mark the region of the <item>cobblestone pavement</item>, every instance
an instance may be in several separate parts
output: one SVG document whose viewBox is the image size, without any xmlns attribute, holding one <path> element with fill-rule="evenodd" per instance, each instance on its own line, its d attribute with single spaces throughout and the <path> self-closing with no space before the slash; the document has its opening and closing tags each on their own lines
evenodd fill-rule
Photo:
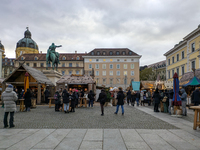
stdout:
<svg viewBox="0 0 200 150">
<path fill-rule="evenodd" d="M 47 106 L 39 106 L 35 109 L 33 109 L 29 112 L 17 112 L 14 116 L 14 120 L 15 128 L 22 129 L 40 129 L 44 128 L 53 129 L 61 129 L 65 128 L 72 129 L 78 128 L 83 129 L 92 129 L 90 128 L 97 129 L 178 129 L 174 126 L 153 116 L 135 108 L 135 107 L 124 105 L 125 109 L 125 113 L 123 117 L 121 113 L 121 107 L 117 115 L 114 114 L 116 107 L 111 107 L 109 106 L 104 108 L 105 110 L 105 115 L 103 116 L 100 115 L 100 108 L 97 103 L 93 108 L 77 108 L 74 113 L 65 114 L 64 112 L 55 112 L 54 107 L 50 108 L 46 105 Z M 4 121 L 3 120 L 3 115 L 4 113 L 2 108 L 0 108 L 0 120 Z M 3 128 L 3 121 L 0 125 L 0 128 Z"/>
</svg>

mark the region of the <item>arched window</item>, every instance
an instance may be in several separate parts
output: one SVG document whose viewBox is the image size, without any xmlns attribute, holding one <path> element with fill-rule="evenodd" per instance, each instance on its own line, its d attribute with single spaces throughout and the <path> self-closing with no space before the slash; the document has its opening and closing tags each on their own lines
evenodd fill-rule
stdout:
<svg viewBox="0 0 200 150">
<path fill-rule="evenodd" d="M 94 55 L 94 52 L 91 52 L 91 55 Z"/>
<path fill-rule="evenodd" d="M 24 60 L 24 57 L 22 55 L 21 60 Z"/>
<path fill-rule="evenodd" d="M 116 55 L 120 55 L 120 52 L 118 51 L 117 50 Z"/>
<path fill-rule="evenodd" d="M 62 60 L 66 60 L 66 57 L 64 56 L 63 55 Z"/>
<path fill-rule="evenodd" d="M 106 55 L 106 53 L 107 52 L 103 51 L 103 55 Z"/>
<path fill-rule="evenodd" d="M 113 55 L 113 52 L 111 51 L 110 50 L 109 55 Z"/>
<path fill-rule="evenodd" d="M 38 60 L 38 58 L 39 57 L 35 56 L 34 60 Z"/>
<path fill-rule="evenodd" d="M 122 55 L 126 55 L 126 52 L 124 51 L 123 50 Z"/>
<path fill-rule="evenodd" d="M 80 60 L 80 57 L 78 55 L 76 59 L 79 60 Z"/>
<path fill-rule="evenodd" d="M 132 53 L 133 52 L 129 51 L 129 55 L 132 55 Z"/>
<path fill-rule="evenodd" d="M 100 55 L 100 53 L 101 52 L 97 51 L 97 55 Z"/>
</svg>

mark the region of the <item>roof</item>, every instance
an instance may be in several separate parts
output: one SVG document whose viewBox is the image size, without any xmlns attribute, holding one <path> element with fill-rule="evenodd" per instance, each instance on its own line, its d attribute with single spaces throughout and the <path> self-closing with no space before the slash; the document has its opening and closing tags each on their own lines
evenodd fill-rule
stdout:
<svg viewBox="0 0 200 150">
<path fill-rule="evenodd" d="M 141 56 L 131 50 L 127 48 L 95 48 L 95 49 L 91 51 L 86 55 L 99 56 L 124 56 L 122 55 L 129 56 Z M 112 54 L 110 53 L 111 51 L 112 53 Z"/>
<path fill-rule="evenodd" d="M 146 66 L 149 68 L 156 67 L 161 68 L 162 67 L 166 67 L 166 60 L 162 60 L 164 61 L 157 62 L 153 64 Z"/>
<path fill-rule="evenodd" d="M 92 84 L 96 82 L 92 79 L 92 77 L 88 75 L 79 75 L 81 76 L 73 75 L 65 75 L 61 77 L 56 83 L 58 84 L 62 83 L 67 84 L 89 84 L 91 83 Z"/>
<path fill-rule="evenodd" d="M 61 61 L 62 61 L 64 56 L 65 58 L 64 62 L 65 61 L 69 60 L 72 61 L 74 60 L 75 61 L 80 61 L 80 60 L 83 61 L 83 57 L 81 57 L 87 54 L 84 53 L 58 53 L 60 54 L 59 59 Z M 23 60 L 20 58 L 22 57 L 25 59 L 22 59 L 26 61 L 35 61 L 35 56 L 36 58 L 37 56 L 37 60 L 36 61 L 46 61 L 46 53 L 40 53 L 36 54 L 23 54 L 16 59 L 17 60 Z M 78 60 L 77 59 L 78 56 L 79 58 L 79 60 Z"/>
<path fill-rule="evenodd" d="M 194 78 L 191 79 L 187 84 L 183 85 L 183 87 L 190 86 L 200 86 L 200 81 L 195 75 Z"/>
<path fill-rule="evenodd" d="M 42 72 L 34 68 L 28 66 L 24 64 L 22 65 L 21 65 L 13 71 L 13 73 L 8 76 L 4 81 L 5 82 L 9 82 L 8 80 L 12 81 L 13 83 L 17 77 L 18 78 L 21 75 L 22 71 L 18 71 L 19 68 L 20 70 L 23 69 L 27 72 L 39 83 L 43 84 L 54 85 Z"/>
<path fill-rule="evenodd" d="M 184 83 L 188 82 L 194 77 L 194 73 L 192 72 L 188 72 L 184 74 L 180 80 L 180 83 Z M 196 69 L 195 71 L 195 75 L 199 80 L 200 78 L 200 69 Z"/>
</svg>

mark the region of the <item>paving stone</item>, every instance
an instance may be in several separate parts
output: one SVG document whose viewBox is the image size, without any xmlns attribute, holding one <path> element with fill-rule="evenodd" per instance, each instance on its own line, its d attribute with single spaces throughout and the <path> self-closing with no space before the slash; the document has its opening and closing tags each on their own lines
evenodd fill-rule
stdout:
<svg viewBox="0 0 200 150">
<path fill-rule="evenodd" d="M 95 141 L 102 141 L 103 139 L 103 130 L 101 129 L 88 129 L 86 134 L 83 140 L 85 141 L 85 140 L 89 141 L 87 140 L 92 141 L 90 140 Z"/>
<path fill-rule="evenodd" d="M 89 149 L 87 150 L 96 149 L 102 149 L 102 142 L 96 141 L 83 141 L 80 147 L 80 149 Z"/>
</svg>

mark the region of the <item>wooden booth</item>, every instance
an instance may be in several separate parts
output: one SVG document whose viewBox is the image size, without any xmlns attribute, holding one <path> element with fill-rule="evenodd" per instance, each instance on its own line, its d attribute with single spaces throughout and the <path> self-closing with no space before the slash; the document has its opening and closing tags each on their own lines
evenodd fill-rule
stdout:
<svg viewBox="0 0 200 150">
<path fill-rule="evenodd" d="M 57 90 L 60 89 L 68 88 L 66 89 L 69 90 L 75 88 L 79 90 L 82 89 L 85 91 L 89 91 L 91 90 L 95 91 L 96 89 L 96 83 L 92 77 L 88 75 L 75 75 L 71 74 L 73 75 L 65 75 L 60 78 L 56 83 L 56 86 Z"/>
<path fill-rule="evenodd" d="M 16 88 L 17 88 L 19 92 L 23 88 L 25 92 L 28 87 L 31 90 L 36 98 L 37 104 L 41 104 L 41 101 L 44 100 L 44 92 L 45 88 L 48 88 L 50 91 L 50 93 L 54 94 L 55 88 L 54 84 L 40 71 L 34 68 L 28 66 L 24 64 L 21 64 L 19 67 L 14 70 L 12 74 L 11 74 L 3 81 L 2 86 L 2 91 L 4 91 L 6 87 L 6 84 L 11 84 Z"/>
</svg>

